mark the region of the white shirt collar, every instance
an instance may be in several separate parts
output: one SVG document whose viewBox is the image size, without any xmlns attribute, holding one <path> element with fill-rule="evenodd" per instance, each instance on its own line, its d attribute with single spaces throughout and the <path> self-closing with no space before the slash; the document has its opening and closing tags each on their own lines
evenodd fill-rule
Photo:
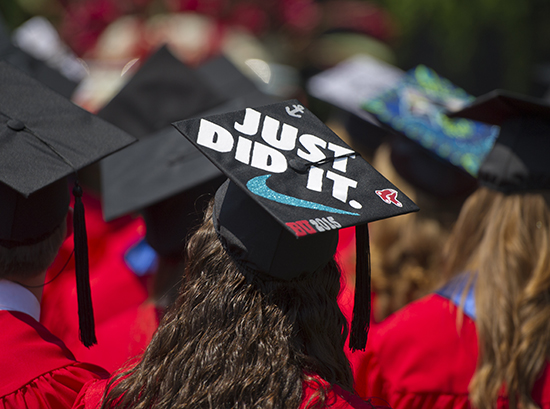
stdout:
<svg viewBox="0 0 550 409">
<path fill-rule="evenodd" d="M 40 315 L 40 304 L 38 300 L 31 291 L 16 283 L 5 279 L 0 279 L 0 310 L 15 311 L 24 313 L 34 318 L 35 320 L 39 321 Z"/>
</svg>

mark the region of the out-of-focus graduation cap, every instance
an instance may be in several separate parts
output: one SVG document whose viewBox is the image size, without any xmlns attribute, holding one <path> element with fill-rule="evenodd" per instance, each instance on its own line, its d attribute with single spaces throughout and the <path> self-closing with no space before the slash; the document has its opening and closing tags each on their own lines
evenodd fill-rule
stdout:
<svg viewBox="0 0 550 409">
<path fill-rule="evenodd" d="M 460 110 L 449 114 L 449 116 L 466 118 L 500 126 L 500 132 L 493 148 L 481 165 L 478 176 L 480 183 L 496 190 L 508 193 L 546 189 L 550 189 L 550 162 L 547 155 L 550 150 L 550 104 L 542 100 L 502 90 L 495 90 L 478 98 L 469 105 Z"/>
<path fill-rule="evenodd" d="M 450 109 L 464 106 L 474 98 L 427 67 L 420 65 L 405 74 L 396 86 L 376 97 L 364 102 L 363 108 L 376 115 L 381 122 L 391 127 L 399 136 L 392 138 L 392 162 L 397 171 L 410 183 L 425 191 L 442 198 L 463 197 L 470 193 L 476 186 L 476 177 L 480 164 L 491 148 L 498 133 L 498 128 L 466 119 L 450 119 L 444 114 Z"/>
<path fill-rule="evenodd" d="M 180 133 L 172 126 L 147 137 L 130 147 L 107 158 L 101 162 L 102 176 L 102 195 L 104 219 L 109 220 L 134 212 L 140 212 L 146 221 L 146 240 L 157 253 L 167 256 L 177 255 L 181 256 L 187 234 L 203 218 L 199 211 L 207 202 L 208 196 L 213 194 L 225 179 L 222 173 L 190 142 L 182 138 Z M 257 91 L 227 102 L 206 111 L 204 115 L 220 114 L 242 109 L 248 106 L 254 107 L 274 102 L 274 98 Z"/>
<path fill-rule="evenodd" d="M 0 246 L 11 247 L 33 244 L 45 239 L 59 226 L 67 212 L 69 201 L 67 177 L 76 173 L 80 169 L 132 143 L 134 138 L 77 106 L 70 101 L 5 62 L 0 62 L 0 172 Z M 81 338 L 87 347 L 95 342 L 93 331 L 93 314 L 89 290 L 86 234 L 80 187 L 76 184 L 73 192 L 75 196 L 75 254 L 77 273 L 77 287 L 79 295 L 79 310 Z"/>
<path fill-rule="evenodd" d="M 349 114 L 343 117 L 342 121 L 349 136 L 351 144 L 364 153 L 373 154 L 389 131 L 386 127 L 381 124 L 373 114 L 361 108 L 361 104 L 366 100 L 372 99 L 395 86 L 405 73 L 397 67 L 371 56 L 359 54 L 345 60 L 337 65 L 326 70 L 314 76 L 308 80 L 307 87 L 308 92 L 313 96 L 345 111 Z"/>
<path fill-rule="evenodd" d="M 188 141 L 183 139 L 178 131 L 170 127 L 145 138 L 124 150 L 102 161 L 103 210 L 105 219 L 110 220 L 132 212 L 141 211 L 147 222 L 146 240 L 159 254 L 170 255 L 181 252 L 188 229 L 200 221 L 195 208 L 198 196 L 209 193 L 213 194 L 223 181 L 222 173 Z"/>
<path fill-rule="evenodd" d="M 240 265 L 271 279 L 280 280 L 291 280 L 321 267 L 333 257 L 338 239 L 337 229 L 356 225 L 358 252 L 356 283 L 356 296 L 350 341 L 352 349 L 365 348 L 370 311 L 370 278 L 368 264 L 368 231 L 366 223 L 418 210 L 415 204 L 344 143 L 324 124 L 296 100 L 292 100 L 204 118 L 196 118 L 178 122 L 173 125 L 230 178 L 217 192 L 213 219 L 215 227 L 224 246 Z"/>
<path fill-rule="evenodd" d="M 116 125 L 139 139 L 147 136 L 168 126 L 174 121 L 190 117 L 225 101 L 216 90 L 205 81 L 192 69 L 188 67 L 172 54 L 167 47 L 163 46 L 148 59 L 110 102 L 98 112 L 98 116 Z"/>
<path fill-rule="evenodd" d="M 8 31 L 3 22 L 1 14 L 0 16 L 0 61 L 5 61 L 9 63 L 52 89 L 65 97 L 70 98 L 78 84 L 74 81 L 68 78 L 42 61 L 33 57 L 13 44 Z"/>
<path fill-rule="evenodd" d="M 372 99 L 384 92 L 394 87 L 405 73 L 397 67 L 366 55 L 356 55 L 331 68 L 324 71 L 310 78 L 307 84 L 307 90 L 314 97 L 330 103 L 365 120 L 378 125 L 378 121 L 373 115 L 361 108 L 361 103 L 367 100 Z"/>
<path fill-rule="evenodd" d="M 223 55 L 219 55 L 200 65 L 196 71 L 198 75 L 222 96 L 225 100 L 230 100 L 250 94 L 258 92 L 258 89 L 252 80 L 245 76 L 228 58 Z"/>
</svg>

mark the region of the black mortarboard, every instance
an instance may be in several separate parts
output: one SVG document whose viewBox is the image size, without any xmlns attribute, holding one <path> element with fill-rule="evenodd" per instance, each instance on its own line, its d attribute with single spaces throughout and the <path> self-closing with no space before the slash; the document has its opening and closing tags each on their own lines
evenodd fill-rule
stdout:
<svg viewBox="0 0 550 409">
<path fill-rule="evenodd" d="M 272 279 L 291 280 L 307 272 L 313 272 L 333 257 L 338 238 L 337 229 L 356 225 L 358 252 L 356 283 L 356 296 L 350 341 L 352 349 L 365 348 L 370 310 L 370 277 L 368 273 L 368 232 L 366 223 L 418 210 L 415 204 L 344 143 L 324 124 L 295 99 L 256 108 L 250 108 L 225 114 L 176 122 L 174 126 L 230 178 L 217 192 L 213 220 L 222 243 L 239 264 Z"/>
<path fill-rule="evenodd" d="M 45 239 L 61 223 L 67 212 L 69 200 L 66 178 L 82 168 L 133 142 L 134 138 L 77 106 L 70 101 L 5 62 L 0 62 L 0 186 L 2 193 L 0 197 L 0 240 L 2 246 L 9 247 L 32 244 Z M 80 186 L 76 184 L 73 190 L 75 197 L 75 255 L 77 270 L 77 285 L 79 296 L 79 316 L 81 320 L 81 338 L 87 347 L 96 341 L 93 332 L 93 315 L 89 290 L 86 236 Z"/>
<path fill-rule="evenodd" d="M 49 67 L 46 63 L 35 58 L 22 50 L 13 44 L 7 29 L 6 29 L 0 15 L 0 61 L 5 61 L 16 67 L 27 74 L 41 82 L 60 94 L 68 98 L 71 96 L 78 84 L 65 76 L 53 68 Z"/>
<path fill-rule="evenodd" d="M 364 102 L 363 108 L 376 115 L 380 121 L 390 127 L 397 135 L 389 140 L 392 146 L 392 163 L 401 176 L 411 184 L 437 197 L 446 198 L 464 198 L 477 186 L 476 177 L 481 162 L 490 150 L 498 133 L 498 129 L 481 123 L 463 119 L 450 119 L 444 114 L 449 107 L 465 105 L 474 98 L 427 67 L 421 65 L 409 71 L 390 89 L 374 98 Z"/>
<path fill-rule="evenodd" d="M 200 77 L 195 71 L 184 64 L 167 49 L 164 45 L 148 59 L 110 102 L 98 112 L 98 116 L 116 125 L 139 139 L 167 127 L 174 121 L 190 117 L 225 101 L 215 89 Z"/>
<path fill-rule="evenodd" d="M 226 177 L 191 143 L 181 138 L 181 134 L 173 127 L 169 127 L 143 139 L 132 146 L 101 161 L 103 210 L 106 221 L 137 211 L 141 212 L 146 222 L 146 240 L 160 255 L 174 255 L 181 254 L 187 233 L 201 218 L 199 212 L 209 194 L 213 195 Z M 204 115 L 219 114 L 234 111 L 249 106 L 254 107 L 274 102 L 274 98 L 257 91 L 232 100 L 206 111 Z"/>
<path fill-rule="evenodd" d="M 252 93 L 258 92 L 258 89 L 252 80 L 247 77 L 228 59 L 223 55 L 219 55 L 200 65 L 196 70 L 197 74 L 213 88 L 220 95 L 225 99 L 229 100 Z"/>
<path fill-rule="evenodd" d="M 500 132 L 493 148 L 480 166 L 478 177 L 481 183 L 493 189 L 507 193 L 544 189 L 550 189 L 550 162 L 547 155 L 550 150 L 550 104 L 545 101 L 502 90 L 495 90 L 478 98 L 460 111 L 452 112 L 449 116 L 467 118 L 495 125 L 500 125 Z"/>
<path fill-rule="evenodd" d="M 209 192 L 213 194 L 224 179 L 221 172 L 189 142 L 181 138 L 181 134 L 171 127 L 141 140 L 132 146 L 107 158 L 102 161 L 102 193 L 104 217 L 108 220 L 136 211 L 141 211 L 145 217 L 147 226 L 146 239 L 157 252 L 164 255 L 170 255 L 181 251 L 188 229 L 201 219 L 195 213 L 195 203 L 198 197 Z"/>
</svg>

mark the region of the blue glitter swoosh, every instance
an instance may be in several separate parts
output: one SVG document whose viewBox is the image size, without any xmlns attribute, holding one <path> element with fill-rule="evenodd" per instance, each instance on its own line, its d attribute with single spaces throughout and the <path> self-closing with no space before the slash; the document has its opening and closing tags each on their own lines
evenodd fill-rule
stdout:
<svg viewBox="0 0 550 409">
<path fill-rule="evenodd" d="M 263 175 L 250 179 L 247 183 L 247 187 L 249 191 L 259 196 L 272 201 L 292 206 L 313 209 L 333 213 L 357 216 L 361 214 L 354 213 L 312 202 L 278 193 L 269 188 L 266 184 L 267 179 L 272 175 Z"/>
</svg>

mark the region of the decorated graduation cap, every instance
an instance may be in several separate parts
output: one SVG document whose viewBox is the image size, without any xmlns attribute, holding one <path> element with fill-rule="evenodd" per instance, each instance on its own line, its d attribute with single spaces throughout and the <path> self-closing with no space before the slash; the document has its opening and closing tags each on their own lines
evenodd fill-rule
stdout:
<svg viewBox="0 0 550 409">
<path fill-rule="evenodd" d="M 78 170 L 133 142 L 134 138 L 77 106 L 70 101 L 5 62 L 0 62 L 0 192 L 0 245 L 9 248 L 34 244 L 47 238 L 60 225 L 67 213 L 70 198 L 66 177 L 75 175 Z M 88 257 L 83 205 L 81 201 L 82 190 L 76 182 L 72 193 L 75 197 L 74 221 L 75 257 L 81 338 L 86 347 L 95 343 L 95 338 L 88 275 Z"/>
<path fill-rule="evenodd" d="M 356 295 L 350 340 L 352 349 L 363 349 L 366 344 L 370 311 L 370 285 L 367 223 L 377 220 L 418 210 L 414 203 L 365 161 L 315 116 L 295 99 L 255 108 L 250 108 L 220 115 L 177 122 L 173 125 L 230 178 L 217 192 L 213 217 L 214 225 L 224 247 L 240 265 L 266 278 L 278 280 L 291 280 L 318 269 L 333 257 L 338 239 L 338 229 L 356 225 L 358 252 L 356 282 Z"/>
<path fill-rule="evenodd" d="M 500 132 L 494 146 L 481 165 L 478 176 L 481 183 L 493 189 L 507 193 L 546 189 L 550 189 L 550 162 L 547 157 L 550 149 L 550 104 L 542 100 L 502 90 L 495 90 L 478 98 L 469 105 L 460 110 L 449 114 L 449 116 L 466 118 L 500 126 Z"/>
<path fill-rule="evenodd" d="M 172 54 L 167 47 L 163 46 L 147 59 L 141 67 L 110 102 L 98 112 L 98 116 L 114 124 L 134 136 L 140 139 L 162 129 L 177 120 L 190 117 L 225 101 L 217 92 L 192 69 L 188 67 Z"/>
<path fill-rule="evenodd" d="M 474 98 L 429 68 L 421 65 L 409 71 L 390 89 L 376 97 L 365 101 L 361 107 L 374 114 L 384 124 L 388 126 L 398 135 L 391 139 L 392 151 L 392 162 L 397 171 L 409 182 L 421 189 L 441 198 L 463 197 L 469 194 L 476 186 L 476 177 L 481 163 L 490 150 L 498 133 L 497 127 L 466 119 L 450 119 L 444 114 L 450 109 L 459 108 L 471 102 Z"/>
</svg>

